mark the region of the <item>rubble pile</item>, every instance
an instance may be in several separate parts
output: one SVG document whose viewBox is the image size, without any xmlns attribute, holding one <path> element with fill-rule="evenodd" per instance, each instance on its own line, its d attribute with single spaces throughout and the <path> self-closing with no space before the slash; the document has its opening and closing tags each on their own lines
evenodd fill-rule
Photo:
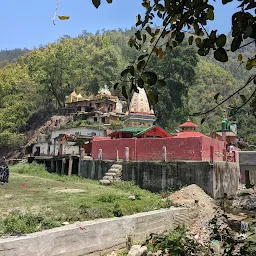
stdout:
<svg viewBox="0 0 256 256">
<path fill-rule="evenodd" d="M 247 189 L 243 187 L 241 187 L 239 191 L 238 190 L 237 195 L 233 202 L 232 207 L 240 209 L 244 209 L 247 210 L 252 211 L 256 209 L 256 194 L 253 188 Z"/>
</svg>

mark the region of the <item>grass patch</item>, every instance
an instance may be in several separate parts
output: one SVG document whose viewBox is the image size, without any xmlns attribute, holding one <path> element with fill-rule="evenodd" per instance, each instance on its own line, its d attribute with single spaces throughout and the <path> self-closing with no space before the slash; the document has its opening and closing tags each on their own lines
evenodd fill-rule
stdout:
<svg viewBox="0 0 256 256">
<path fill-rule="evenodd" d="M 61 226 L 61 224 L 56 221 L 54 221 L 44 217 L 34 215 L 30 213 L 23 214 L 19 212 L 13 212 L 8 216 L 0 221 L 0 234 L 17 235 L 25 234 L 27 233 L 31 233 L 44 230 L 44 229 L 48 229 Z"/>
<path fill-rule="evenodd" d="M 163 201 L 160 194 L 152 193 L 146 190 L 141 189 L 132 182 L 121 182 L 111 186 L 101 186 L 98 181 L 94 181 L 75 176 L 62 176 L 47 172 L 44 166 L 36 164 L 19 164 L 11 167 L 9 183 L 4 185 L 0 186 L 0 196 L 1 206 L 0 219 L 2 234 L 10 234 L 29 233 L 52 227 L 66 221 L 72 223 L 76 221 L 82 221 L 100 218 L 117 217 L 147 211 L 154 210 L 167 207 L 167 203 Z M 135 196 L 136 200 L 129 200 L 128 196 Z M 36 221 L 39 216 L 40 221 Z M 8 228 L 13 225 L 13 229 Z M 47 221 L 49 225 L 45 225 Z"/>
</svg>

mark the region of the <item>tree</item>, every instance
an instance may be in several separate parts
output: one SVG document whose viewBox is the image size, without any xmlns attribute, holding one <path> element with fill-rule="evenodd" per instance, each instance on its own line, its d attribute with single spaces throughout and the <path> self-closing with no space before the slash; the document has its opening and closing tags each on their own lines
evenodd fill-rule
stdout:
<svg viewBox="0 0 256 256">
<path fill-rule="evenodd" d="M 37 97 L 35 97 L 35 85 L 29 77 L 28 72 L 26 67 L 18 64 L 10 64 L 0 69 L 0 95 L 1 99 L 0 106 L 1 110 L 0 113 L 0 147 L 16 147 L 22 144 L 24 140 L 24 136 L 22 134 L 18 134 L 26 125 L 27 120 L 32 114 L 37 105 Z"/>
<path fill-rule="evenodd" d="M 135 35 L 130 38 L 129 42 L 130 46 L 139 50 L 143 49 L 145 43 L 149 42 L 152 44 L 151 49 L 147 54 L 142 54 L 134 65 L 130 65 L 122 72 L 121 76 L 127 81 L 127 75 L 132 89 L 136 91 L 136 85 L 142 86 L 147 85 L 155 85 L 158 79 L 156 74 L 145 70 L 153 53 L 160 57 L 163 57 L 167 49 L 171 50 L 179 45 L 186 39 L 191 46 L 194 43 L 198 49 L 198 54 L 205 57 L 212 49 L 214 57 L 217 61 L 224 62 L 228 61 L 227 51 L 236 52 L 250 44 L 254 44 L 256 40 L 256 17 L 255 19 L 256 3 L 252 0 L 239 0 L 238 10 L 232 15 L 232 27 L 231 29 L 232 41 L 229 46 L 226 35 L 217 33 L 217 30 L 207 31 L 206 28 L 208 21 L 214 20 L 214 7 L 209 0 L 180 0 L 176 1 L 172 0 L 141 0 L 146 13 L 143 18 L 139 13 L 137 18 Z M 245 64 L 247 70 L 250 70 L 256 66 L 256 56 L 252 55 L 243 61 L 243 56 L 240 52 L 237 57 L 241 64 Z M 254 87 L 249 98 L 242 103 L 243 105 L 250 102 L 253 113 L 256 115 L 256 88 Z M 241 88 L 231 96 L 235 95 L 252 82 L 256 83 L 256 76 L 254 73 L 249 79 L 245 86 Z M 152 24 L 156 17 L 160 20 L 161 25 L 155 29 Z M 101 5 L 101 0 L 92 0 L 93 5 L 97 8 Z M 222 0 L 223 5 L 234 1 L 232 0 Z M 218 106 L 224 104 L 229 97 L 217 104 Z M 124 85 L 123 86 L 123 93 L 126 97 L 127 95 Z M 152 102 L 156 102 L 157 97 L 155 93 Z M 113 0 L 105 0 L 110 4 Z M 61 1 L 59 0 L 57 6 Z"/>
<path fill-rule="evenodd" d="M 84 91 L 87 96 L 98 91 L 100 87 L 103 87 L 106 83 L 110 83 L 116 79 L 116 73 L 115 71 L 120 61 L 120 53 L 111 43 L 108 36 L 90 36 L 86 37 L 79 37 L 75 39 L 71 38 L 62 38 L 57 42 L 35 50 L 29 53 L 20 59 L 20 63 L 27 65 L 29 74 L 32 80 L 38 84 L 38 91 L 45 100 L 45 104 L 52 102 L 56 102 L 58 107 L 61 108 L 65 106 L 65 96 L 75 89 Z"/>
<path fill-rule="evenodd" d="M 150 69 L 154 69 L 160 78 L 162 78 L 165 82 L 165 86 L 161 87 L 159 91 L 159 96 L 158 104 L 155 105 L 155 109 L 159 124 L 164 127 L 170 129 L 177 127 L 177 125 L 184 121 L 184 117 L 189 117 L 188 101 L 188 92 L 190 88 L 193 88 L 195 82 L 196 76 L 196 69 L 198 61 L 198 57 L 194 48 L 190 46 L 181 45 L 177 47 L 172 51 L 168 51 L 165 58 L 160 59 L 155 56 L 152 58 L 148 65 Z"/>
</svg>

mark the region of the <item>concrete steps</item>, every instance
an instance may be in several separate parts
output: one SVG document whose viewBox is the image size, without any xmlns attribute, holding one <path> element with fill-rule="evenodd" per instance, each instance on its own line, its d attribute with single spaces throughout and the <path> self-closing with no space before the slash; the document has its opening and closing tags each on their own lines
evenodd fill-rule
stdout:
<svg viewBox="0 0 256 256">
<path fill-rule="evenodd" d="M 121 181 L 122 175 L 122 165 L 117 164 L 113 164 L 106 174 L 105 175 L 99 182 L 103 185 L 110 185 L 116 182 L 117 182 Z"/>
</svg>

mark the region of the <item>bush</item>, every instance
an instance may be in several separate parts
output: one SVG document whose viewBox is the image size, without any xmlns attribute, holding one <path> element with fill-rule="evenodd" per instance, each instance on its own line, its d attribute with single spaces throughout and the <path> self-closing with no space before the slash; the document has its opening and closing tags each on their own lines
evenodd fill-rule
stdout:
<svg viewBox="0 0 256 256">
<path fill-rule="evenodd" d="M 193 240 L 189 239 L 186 235 L 186 230 L 185 226 L 182 226 L 171 232 L 166 235 L 160 235 L 150 236 L 152 237 L 145 242 L 149 243 L 148 247 L 150 251 L 155 252 L 159 250 L 166 254 L 173 255 L 178 255 L 182 256 L 189 255 L 198 255 L 193 253 L 197 252 L 196 251 L 196 242 Z"/>
<path fill-rule="evenodd" d="M 23 173 L 30 174 L 37 174 L 39 173 L 44 174 L 48 174 L 48 172 L 45 167 L 44 165 L 41 165 L 37 163 L 33 163 L 29 164 L 18 164 L 10 167 L 12 171 L 23 174 Z"/>
<path fill-rule="evenodd" d="M 117 195 L 109 194 L 103 194 L 105 195 L 101 195 L 98 199 L 98 201 L 103 202 L 109 203 L 113 203 L 115 200 L 122 199 L 122 197 Z"/>
<path fill-rule="evenodd" d="M 29 213 L 24 214 L 17 212 L 12 212 L 11 214 L 0 222 L 1 232 L 1 234 L 16 235 L 31 233 L 60 226 L 58 222 L 48 219 L 44 217 L 37 216 Z"/>
</svg>

